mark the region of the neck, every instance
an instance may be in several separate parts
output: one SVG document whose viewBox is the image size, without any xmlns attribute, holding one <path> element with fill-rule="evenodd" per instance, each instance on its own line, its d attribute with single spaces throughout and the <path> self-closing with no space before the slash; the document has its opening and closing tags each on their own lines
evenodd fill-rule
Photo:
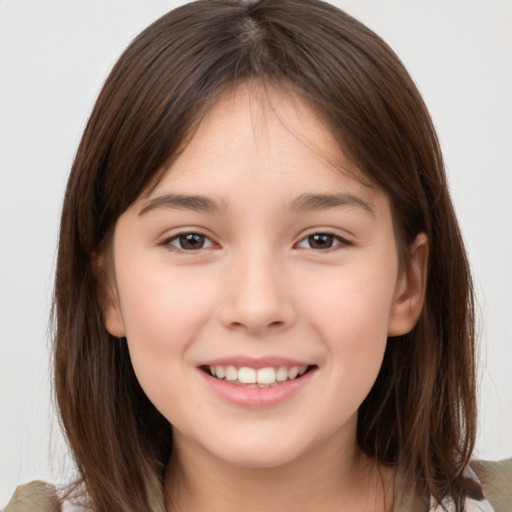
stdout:
<svg viewBox="0 0 512 512">
<path fill-rule="evenodd" d="M 292 462 L 275 467 L 259 468 L 234 466 L 204 451 L 196 445 L 181 442 L 175 439 L 173 454 L 167 468 L 165 479 L 166 508 L 168 512 L 204 512 L 214 510 L 229 512 L 239 511 L 254 512 L 264 510 L 270 512 L 312 511 L 335 512 L 387 512 L 392 509 L 393 493 L 393 476 L 389 470 L 382 468 L 363 454 L 355 442 L 336 453 L 332 451 L 332 446 L 316 447 L 314 453 L 303 455 Z"/>
</svg>

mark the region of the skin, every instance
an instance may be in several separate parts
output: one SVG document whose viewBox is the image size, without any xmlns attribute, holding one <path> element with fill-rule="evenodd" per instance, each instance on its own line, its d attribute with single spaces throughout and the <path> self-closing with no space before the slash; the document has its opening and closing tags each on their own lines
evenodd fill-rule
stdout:
<svg viewBox="0 0 512 512">
<path fill-rule="evenodd" d="M 253 83 L 225 93 L 204 118 L 183 152 L 154 188 L 144 194 L 118 219 L 112 244 L 116 295 L 105 301 L 106 328 L 113 336 L 126 337 L 136 375 L 150 400 L 173 425 L 174 452 L 167 469 L 165 486 L 168 510 L 364 511 L 390 509 L 393 475 L 364 457 L 356 442 L 357 410 L 376 379 L 389 335 L 403 334 L 413 327 L 422 308 L 427 240 L 420 234 L 412 248 L 408 266 L 400 273 L 389 199 L 382 190 L 365 185 L 342 171 L 347 162 L 312 107 L 298 96 L 278 89 L 263 89 Z M 315 366 L 306 384 L 285 401 L 269 408 L 240 407 L 221 398 L 208 387 L 198 366 L 210 360 L 239 356 L 292 358 Z M 168 204 L 168 194 L 203 195 L 217 205 L 215 211 Z M 304 194 L 342 194 L 345 204 L 292 208 Z M 181 249 L 179 234 L 191 232 L 206 236 L 194 249 Z M 319 248 L 311 236 L 328 233 Z"/>
</svg>

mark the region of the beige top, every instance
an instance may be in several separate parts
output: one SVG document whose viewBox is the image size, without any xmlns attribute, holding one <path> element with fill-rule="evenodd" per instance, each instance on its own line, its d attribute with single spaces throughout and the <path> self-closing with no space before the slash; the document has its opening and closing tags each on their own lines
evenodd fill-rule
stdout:
<svg viewBox="0 0 512 512">
<path fill-rule="evenodd" d="M 468 471 L 471 476 L 479 480 L 482 484 L 486 499 L 482 501 L 477 501 L 470 499 L 466 500 L 465 507 L 465 512 L 512 512 L 512 458 L 498 462 L 479 461 L 472 463 Z M 58 497 L 54 487 L 39 481 L 35 481 L 28 484 L 18 487 L 6 508 L 1 512 L 86 512 L 85 509 L 67 503 L 62 503 Z M 425 504 L 414 497 L 404 497 L 394 506 L 394 512 L 453 512 L 455 508 L 451 500 L 446 500 L 436 507 L 433 501 L 429 504 Z M 163 510 L 164 506 L 158 507 Z"/>
</svg>

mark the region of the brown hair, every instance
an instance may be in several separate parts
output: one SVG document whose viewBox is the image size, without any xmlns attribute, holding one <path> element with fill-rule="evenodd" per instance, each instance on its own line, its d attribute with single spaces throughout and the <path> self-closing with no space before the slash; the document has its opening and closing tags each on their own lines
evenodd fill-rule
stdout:
<svg viewBox="0 0 512 512">
<path fill-rule="evenodd" d="M 78 467 L 79 481 L 96 511 L 157 509 L 150 497 L 158 490 L 172 447 L 170 424 L 146 398 L 133 372 L 125 342 L 111 338 L 105 329 L 92 264 L 95 255 L 107 249 L 117 220 L 144 189 L 168 167 L 202 115 L 223 90 L 247 79 L 289 85 L 316 105 L 354 166 L 389 194 L 402 258 L 407 258 L 407 249 L 420 231 L 427 234 L 430 248 L 425 305 L 416 327 L 407 335 L 389 339 L 380 375 L 359 411 L 357 440 L 369 456 L 398 468 L 402 485 L 440 500 L 450 494 L 460 510 L 466 495 L 480 496 L 480 488 L 462 475 L 473 450 L 476 426 L 473 298 L 471 279 L 461 236 L 447 188 L 441 153 L 433 125 L 420 95 L 397 56 L 376 34 L 337 8 L 317 0 L 203 0 L 177 8 L 156 21 L 133 41 L 113 68 L 99 96 L 80 143 L 68 183 L 62 215 L 55 292 L 55 390 L 63 425 Z"/>
</svg>

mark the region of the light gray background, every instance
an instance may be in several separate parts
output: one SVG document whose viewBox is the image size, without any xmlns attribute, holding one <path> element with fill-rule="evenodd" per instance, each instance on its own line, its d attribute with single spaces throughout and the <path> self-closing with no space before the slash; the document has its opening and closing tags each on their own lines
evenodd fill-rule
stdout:
<svg viewBox="0 0 512 512">
<path fill-rule="evenodd" d="M 85 122 L 108 71 L 127 44 L 143 27 L 180 2 L 157 0 L 61 0 L 0 0 L 0 421 L 0 504 L 6 502 L 17 484 L 37 478 L 63 482 L 70 465 L 51 406 L 47 328 L 59 213 L 66 179 Z M 403 59 L 422 92 L 434 118 L 445 154 L 450 182 L 474 271 L 480 311 L 481 356 L 480 431 L 476 457 L 496 459 L 512 455 L 512 197 L 512 2 L 508 0 L 432 0 L 425 2 L 406 0 L 348 0 L 335 2 L 383 36 Z"/>
</svg>

